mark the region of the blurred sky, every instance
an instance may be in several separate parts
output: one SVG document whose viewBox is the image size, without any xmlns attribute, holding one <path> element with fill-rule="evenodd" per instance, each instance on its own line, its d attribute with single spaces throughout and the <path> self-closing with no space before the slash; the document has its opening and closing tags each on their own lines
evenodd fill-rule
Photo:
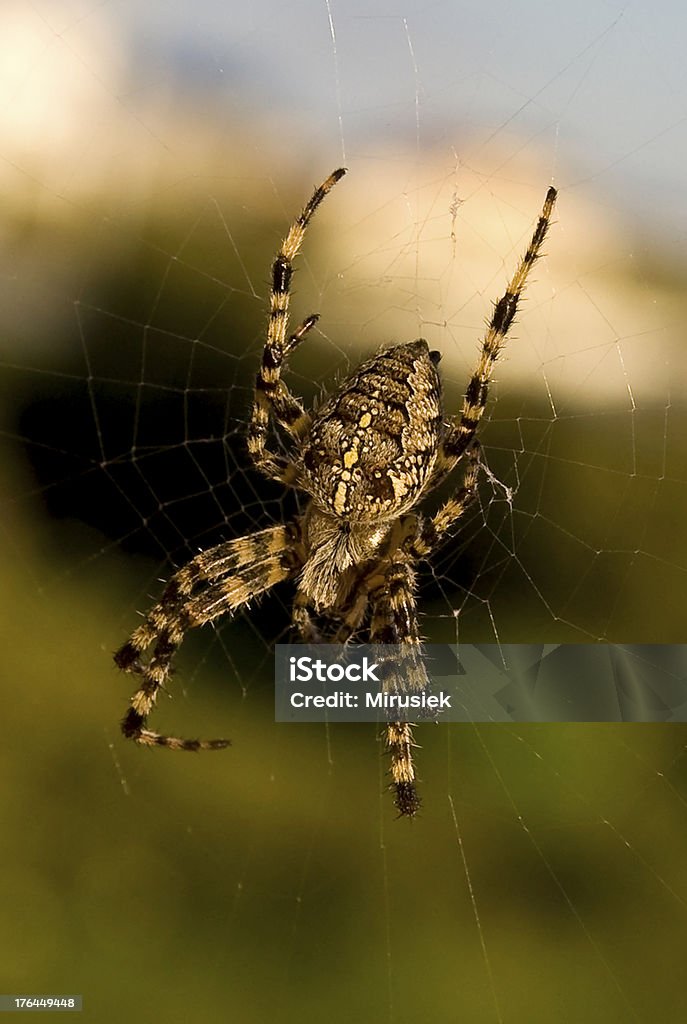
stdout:
<svg viewBox="0 0 687 1024">
<path fill-rule="evenodd" d="M 632 217 L 682 233 L 687 226 L 687 207 L 682 202 L 687 106 L 683 45 L 687 30 L 687 11 L 676 2 L 601 3 L 591 0 L 570 4 L 416 0 L 349 2 L 338 0 L 257 0 L 249 4 L 194 0 L 94 3 L 83 0 L 35 0 L 31 5 L 7 3 L 0 15 L 4 112 L 0 113 L 0 157 L 26 168 L 16 141 L 44 134 L 55 142 L 57 122 L 83 107 L 70 139 L 85 148 L 123 118 L 141 127 L 141 146 L 171 146 L 158 112 L 150 110 L 151 97 L 204 95 L 207 106 L 218 107 L 230 133 L 235 116 L 261 118 L 278 152 L 317 146 L 350 162 L 373 159 L 394 146 L 442 147 L 474 165 L 496 140 L 505 160 L 508 150 L 543 153 L 551 178 L 565 165 L 560 186 L 597 191 L 606 203 L 632 209 Z"/>
<path fill-rule="evenodd" d="M 492 133 L 517 132 L 552 147 L 558 143 L 575 157 L 580 182 L 593 179 L 628 203 L 643 196 L 642 211 L 685 224 L 685 204 L 672 208 L 673 190 L 683 186 L 687 123 L 687 82 L 683 48 L 687 30 L 687 10 L 680 3 L 601 3 L 591 0 L 569 4 L 415 0 L 363 3 L 319 0 L 287 3 L 264 1 L 244 5 L 220 3 L 117 5 L 139 42 L 142 79 L 173 55 L 183 73 L 200 84 L 289 111 L 297 110 L 301 125 L 329 136 L 339 128 L 335 114 L 340 114 L 344 146 L 373 144 L 381 126 L 392 125 L 407 138 L 418 127 L 420 145 L 447 138 L 456 127 L 469 130 L 483 144 Z"/>
</svg>

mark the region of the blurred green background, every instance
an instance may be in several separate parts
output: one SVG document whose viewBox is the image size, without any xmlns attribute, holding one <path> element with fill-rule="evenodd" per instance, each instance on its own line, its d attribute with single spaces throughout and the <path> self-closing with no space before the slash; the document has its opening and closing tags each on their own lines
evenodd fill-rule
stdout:
<svg viewBox="0 0 687 1024">
<path fill-rule="evenodd" d="M 24 139 L 2 121 L 1 390 L 2 556 L 0 621 L 5 655 L 1 758 L 2 984 L 5 993 L 81 993 L 90 1021 L 419 1021 L 684 1021 L 682 954 L 687 936 L 685 726 L 600 724 L 425 726 L 417 731 L 424 811 L 414 822 L 396 821 L 375 726 L 291 726 L 274 724 L 271 645 L 288 635 L 290 589 L 284 587 L 242 616 L 188 638 L 155 723 L 183 735 L 231 736 L 231 750 L 199 757 L 136 749 L 117 728 L 132 687 L 111 659 L 172 571 L 199 549 L 294 514 L 299 502 L 248 469 L 242 434 L 264 330 L 270 259 L 313 184 L 341 160 L 336 102 L 323 117 L 332 134 L 319 140 L 302 107 L 288 114 L 236 84 L 231 101 L 177 80 L 108 33 L 73 4 L 62 7 L 64 22 L 8 17 L 3 38 L 35 45 L 11 93 Z M 634 219 L 586 181 L 571 155 L 539 138 L 534 126 L 498 130 L 475 115 L 417 142 L 416 96 L 424 98 L 420 126 L 434 125 L 430 100 L 412 77 L 399 84 L 401 133 L 390 132 L 391 108 L 378 109 L 364 132 L 352 116 L 343 124 L 350 174 L 317 215 L 296 274 L 295 318 L 320 310 L 321 327 L 294 357 L 289 382 L 309 403 L 378 345 L 423 334 L 442 352 L 447 408 L 457 407 L 474 360 L 482 322 L 528 237 L 550 176 L 562 185 L 557 219 L 494 388 L 482 438 L 491 472 L 459 538 L 422 576 L 422 627 L 429 640 L 680 643 L 685 639 L 687 423 L 683 391 L 685 266 L 679 230 L 650 233 L 648 208 Z M 75 78 L 95 66 L 82 94 L 47 56 L 57 54 Z M 241 37 L 244 56 L 258 51 L 263 35 Z M 351 42 L 336 52 L 356 68 Z M 119 78 L 115 57 L 138 69 Z M 330 38 L 312 60 L 332 58 Z M 497 142 L 477 145 L 476 126 Z M 561 119 L 567 102 L 548 96 Z M 455 160 L 457 139 L 472 159 Z"/>
</svg>

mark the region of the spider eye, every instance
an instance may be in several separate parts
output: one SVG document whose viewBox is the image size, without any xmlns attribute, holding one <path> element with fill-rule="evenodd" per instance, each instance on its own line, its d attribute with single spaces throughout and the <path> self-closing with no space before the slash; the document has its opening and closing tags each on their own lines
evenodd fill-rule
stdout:
<svg viewBox="0 0 687 1024">
<path fill-rule="evenodd" d="M 429 357 L 433 364 L 437 366 L 441 360 L 442 354 L 438 351 L 434 350 L 429 352 Z"/>
</svg>

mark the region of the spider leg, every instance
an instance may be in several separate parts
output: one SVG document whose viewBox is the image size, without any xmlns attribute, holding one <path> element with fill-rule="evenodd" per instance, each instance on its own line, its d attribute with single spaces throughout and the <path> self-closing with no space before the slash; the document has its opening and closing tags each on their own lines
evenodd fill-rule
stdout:
<svg viewBox="0 0 687 1024">
<path fill-rule="evenodd" d="M 302 437 L 310 427 L 310 417 L 281 380 L 281 373 L 285 357 L 294 350 L 317 321 L 316 313 L 307 318 L 293 334 L 287 339 L 290 284 L 293 273 L 293 261 L 300 250 L 306 229 L 315 211 L 329 192 L 345 173 L 345 169 L 339 168 L 332 173 L 314 192 L 298 218 L 292 224 L 273 263 L 269 321 L 261 366 L 256 378 L 253 407 L 248 429 L 248 449 L 256 467 L 269 477 L 291 485 L 296 480 L 296 469 L 285 457 L 269 452 L 267 444 L 270 413 L 294 436 Z"/>
<path fill-rule="evenodd" d="M 487 402 L 488 390 L 494 366 L 517 312 L 518 304 L 533 266 L 541 254 L 541 248 L 548 230 L 557 195 L 556 191 L 552 186 L 547 193 L 541 213 L 529 244 L 506 288 L 505 292 L 496 304 L 481 343 L 479 361 L 466 390 L 460 415 L 449 419 L 447 432 L 435 465 L 431 486 L 435 486 L 449 473 L 466 450 L 479 425 Z"/>
<path fill-rule="evenodd" d="M 379 645 L 394 644 L 400 647 L 401 666 L 391 660 L 382 669 L 388 669 L 385 687 L 392 692 L 422 692 L 428 688 L 429 683 L 421 655 L 421 644 L 417 622 L 417 609 L 414 595 L 415 583 L 414 571 L 408 561 L 397 557 L 389 562 L 380 585 L 370 593 L 372 616 L 370 631 L 370 643 Z M 414 816 L 419 809 L 420 799 L 417 793 L 415 769 L 412 751 L 414 746 L 412 726 L 409 722 L 389 722 L 385 732 L 385 744 L 391 759 L 391 788 L 395 793 L 395 804 L 401 816 Z"/>
<path fill-rule="evenodd" d="M 271 408 L 277 422 L 289 432 L 295 439 L 301 439 L 309 432 L 311 424 L 311 415 L 304 410 L 299 400 L 295 398 L 286 385 L 280 379 L 271 397 Z M 291 334 L 284 348 L 283 357 L 284 359 L 297 348 L 309 331 L 315 326 L 319 319 L 319 314 L 312 314 L 299 325 L 296 331 Z M 286 470 L 286 479 L 282 475 L 281 482 L 292 483 L 295 476 L 290 464 Z M 256 379 L 260 380 L 260 373 Z M 256 389 L 260 386 L 256 383 Z"/>
<path fill-rule="evenodd" d="M 403 543 L 403 547 L 413 559 L 426 559 L 442 543 L 451 536 L 465 512 L 476 497 L 481 448 L 478 440 L 474 437 L 464 453 L 467 466 L 461 487 L 441 505 L 437 512 L 432 517 L 418 517 L 416 533 Z"/>
<path fill-rule="evenodd" d="M 198 555 L 171 578 L 161 598 L 131 637 L 115 654 L 114 659 L 119 669 L 141 676 L 140 686 L 131 699 L 129 710 L 121 723 L 124 735 L 143 745 L 155 745 L 185 750 L 218 749 L 229 745 L 227 740 L 188 740 L 159 734 L 147 729 L 147 721 L 161 689 L 170 675 L 172 659 L 188 630 L 206 623 L 228 612 L 233 612 L 256 596 L 295 574 L 301 565 L 300 534 L 296 525 L 269 528 L 253 535 L 221 544 Z M 142 657 L 152 645 L 153 651 L 146 662 Z"/>
<path fill-rule="evenodd" d="M 306 318 L 299 326 L 296 331 L 291 334 L 284 348 L 284 358 L 291 354 L 300 344 L 308 332 L 316 325 L 319 320 L 319 314 L 315 313 Z"/>
<path fill-rule="evenodd" d="M 316 625 L 312 615 L 313 609 L 309 599 L 304 591 L 298 590 L 294 599 L 292 609 L 292 623 L 298 638 L 298 642 L 305 644 L 318 644 L 324 642 L 320 631 Z"/>
<path fill-rule="evenodd" d="M 346 644 L 361 626 L 368 607 L 370 590 L 384 584 L 384 577 L 377 572 L 371 576 L 363 572 L 356 580 L 351 589 L 352 596 L 348 602 L 336 609 L 336 613 L 328 616 L 331 621 L 331 629 L 320 630 L 313 620 L 313 607 L 307 594 L 301 590 L 297 592 L 293 605 L 292 621 L 301 643 L 313 644 L 319 643 L 338 644 Z"/>
<path fill-rule="evenodd" d="M 280 378 L 271 397 L 271 405 L 272 411 L 278 423 L 297 439 L 303 438 L 310 428 L 311 418 Z M 315 326 L 319 319 L 319 314 L 310 314 L 290 336 L 284 347 L 283 360 L 296 349 L 310 330 Z M 256 390 L 259 386 L 260 373 L 256 380 Z"/>
<path fill-rule="evenodd" d="M 372 580 L 362 579 L 355 589 L 353 598 L 349 605 L 342 610 L 341 620 L 331 638 L 328 642 L 335 644 L 346 644 L 362 625 L 369 603 L 369 592 L 374 584 Z"/>
</svg>

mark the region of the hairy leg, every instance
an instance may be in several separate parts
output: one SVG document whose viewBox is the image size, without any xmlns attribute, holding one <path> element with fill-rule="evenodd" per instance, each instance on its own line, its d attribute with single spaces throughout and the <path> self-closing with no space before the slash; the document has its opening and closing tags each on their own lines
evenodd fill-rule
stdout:
<svg viewBox="0 0 687 1024">
<path fill-rule="evenodd" d="M 528 246 L 507 286 L 506 291 L 496 303 L 485 333 L 481 342 L 478 364 L 468 384 L 460 416 L 449 418 L 449 429 L 445 438 L 433 474 L 432 486 L 436 486 L 452 469 L 471 443 L 484 412 L 494 365 L 503 347 L 509 330 L 517 313 L 518 305 L 533 266 L 541 254 L 541 249 L 549 227 L 557 194 L 555 188 L 549 188 L 540 216 Z"/>
<path fill-rule="evenodd" d="M 130 707 L 122 722 L 123 735 L 143 745 L 155 745 L 184 750 L 217 749 L 229 745 L 227 740 L 189 740 L 162 735 L 147 729 L 147 719 L 153 708 L 159 692 L 170 675 L 173 658 L 187 631 L 211 621 L 222 614 L 231 613 L 277 583 L 294 575 L 300 566 L 300 532 L 296 524 L 272 528 L 219 545 L 199 554 L 171 578 L 161 598 L 127 642 L 116 652 L 114 659 L 119 669 L 140 676 L 140 686 L 131 699 Z M 145 657 L 150 647 L 153 653 Z"/>
<path fill-rule="evenodd" d="M 295 468 L 283 457 L 269 451 L 267 445 L 269 422 L 271 413 L 295 436 L 302 437 L 309 428 L 310 418 L 282 381 L 281 374 L 284 360 L 297 346 L 317 321 L 317 314 L 310 315 L 291 336 L 287 338 L 290 289 L 294 260 L 300 250 L 307 226 L 318 207 L 329 192 L 345 173 L 345 169 L 339 167 L 314 192 L 301 213 L 291 226 L 272 265 L 272 280 L 268 329 L 261 365 L 256 378 L 253 407 L 248 430 L 248 449 L 256 467 L 268 476 L 286 483 L 293 483 L 296 477 Z"/>
<path fill-rule="evenodd" d="M 385 687 L 390 693 L 420 693 L 428 689 L 428 680 L 422 658 L 421 644 L 417 622 L 417 609 L 414 595 L 415 581 L 413 570 L 407 561 L 396 558 L 387 563 L 382 584 L 370 593 L 372 612 L 370 639 L 371 644 L 397 645 L 399 649 L 394 658 L 382 666 Z M 385 743 L 391 759 L 391 787 L 395 795 L 395 804 L 401 815 L 412 817 L 417 813 L 421 802 L 417 793 L 415 768 L 412 750 L 414 745 L 411 723 L 398 721 L 387 724 L 385 735 Z"/>
</svg>

